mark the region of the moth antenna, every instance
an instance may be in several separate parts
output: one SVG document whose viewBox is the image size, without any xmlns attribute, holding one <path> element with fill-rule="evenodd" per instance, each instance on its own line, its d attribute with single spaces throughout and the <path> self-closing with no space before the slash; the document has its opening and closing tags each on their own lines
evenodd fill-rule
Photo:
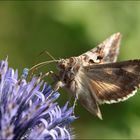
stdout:
<svg viewBox="0 0 140 140">
<path fill-rule="evenodd" d="M 46 61 L 39 63 L 35 65 L 29 69 L 29 73 L 30 71 L 31 73 L 30 75 L 31 77 L 35 70 L 37 70 L 39 68 L 51 63 L 55 63 L 59 61 L 60 60 L 49 60 L 51 61 Z"/>
<path fill-rule="evenodd" d="M 41 52 L 39 55 L 39 56 L 45 53 L 53 60 L 56 60 L 49 52 L 45 50 L 46 51 Z"/>
<path fill-rule="evenodd" d="M 46 50 L 42 51 L 39 55 L 36 56 L 39 57 L 44 54 L 46 54 L 53 60 L 57 60 L 47 51 Z M 36 66 L 37 60 L 36 60 L 34 64 L 34 66 Z"/>
</svg>

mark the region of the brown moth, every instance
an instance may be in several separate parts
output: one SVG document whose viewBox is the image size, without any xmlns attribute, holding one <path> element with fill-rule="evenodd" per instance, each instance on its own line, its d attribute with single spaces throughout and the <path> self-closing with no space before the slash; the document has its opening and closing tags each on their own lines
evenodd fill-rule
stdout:
<svg viewBox="0 0 140 140">
<path fill-rule="evenodd" d="M 58 91 L 59 87 L 64 87 L 68 89 L 83 106 L 84 107 L 91 113 L 102 119 L 102 116 L 100 110 L 99 105 L 105 103 L 109 104 L 118 102 L 123 101 L 134 95 L 137 89 L 140 85 L 140 60 L 132 60 L 121 62 L 116 62 L 119 51 L 121 37 L 120 33 L 115 33 L 117 34 L 114 34 L 96 47 L 89 51 L 79 56 L 69 58 L 65 59 L 55 60 L 51 62 L 55 62 L 58 68 L 59 72 L 56 77 L 57 77 L 57 81 L 55 85 L 55 89 Z"/>
</svg>

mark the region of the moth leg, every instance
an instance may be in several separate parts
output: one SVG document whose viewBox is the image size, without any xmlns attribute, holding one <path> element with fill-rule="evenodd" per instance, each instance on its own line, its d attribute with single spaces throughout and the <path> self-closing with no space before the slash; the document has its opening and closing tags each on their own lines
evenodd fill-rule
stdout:
<svg viewBox="0 0 140 140">
<path fill-rule="evenodd" d="M 68 98 L 67 96 L 69 104 L 71 105 L 72 97 L 74 97 L 70 94 L 68 94 Z"/>
<path fill-rule="evenodd" d="M 43 74 L 41 78 L 43 79 L 44 78 L 48 76 L 49 76 L 53 77 L 54 73 L 53 71 L 48 71 L 50 72 L 46 72 L 44 75 Z"/>
<path fill-rule="evenodd" d="M 58 91 L 58 89 L 62 86 L 62 82 L 60 80 L 59 82 L 58 80 L 58 76 L 52 71 L 48 71 L 50 72 L 46 72 L 44 75 L 40 74 L 40 76 L 41 78 L 39 79 L 42 79 L 48 76 L 52 76 L 50 77 L 55 81 L 56 81 L 58 82 L 54 82 L 54 86 L 55 85 L 49 96 L 48 95 L 47 100 L 50 96 L 51 98 L 51 96 L 54 92 Z"/>
<path fill-rule="evenodd" d="M 66 85 L 61 81 L 58 81 L 55 85 L 53 89 L 55 90 L 53 91 L 58 91 L 60 87 L 61 88 L 62 88 Z"/>
<path fill-rule="evenodd" d="M 53 73 L 53 71 L 48 71 L 50 72 L 47 72 L 41 76 L 41 79 L 43 79 L 43 78 L 48 76 L 49 75 Z M 29 77 L 31 78 L 34 73 L 37 69 L 33 69 L 30 74 Z"/>
<path fill-rule="evenodd" d="M 49 96 L 48 95 L 47 99 L 55 92 L 59 90 L 59 88 L 63 87 L 64 85 L 64 83 L 63 82 L 59 80 L 59 76 L 54 73 L 53 71 L 50 71 L 46 73 L 41 77 L 43 80 L 44 77 L 51 76 L 51 78 L 52 78 L 54 82 L 53 83 L 54 87 L 53 85 L 53 89 Z"/>
<path fill-rule="evenodd" d="M 57 81 L 59 82 L 56 82 L 51 93 L 50 94 L 47 98 L 47 99 L 55 92 L 59 90 L 59 88 L 61 88 L 65 86 L 63 82 L 61 81 Z"/>
<path fill-rule="evenodd" d="M 53 79 L 53 81 L 55 81 L 54 83 L 56 84 L 58 81 L 61 81 L 59 80 L 59 76 L 54 73 L 53 71 L 46 72 L 44 75 L 42 75 L 41 79 L 45 78 L 45 77 L 50 76 Z M 57 82 L 56 82 L 57 81 Z"/>
<path fill-rule="evenodd" d="M 74 98 L 73 109 L 73 115 L 75 115 L 75 110 L 77 103 L 78 98 L 78 94 L 77 93 L 74 97 L 76 98 Z"/>
<path fill-rule="evenodd" d="M 42 76 L 41 78 L 43 79 L 44 78 L 48 76 L 49 76 L 52 71 L 50 71 L 48 72 L 43 75 Z"/>
</svg>

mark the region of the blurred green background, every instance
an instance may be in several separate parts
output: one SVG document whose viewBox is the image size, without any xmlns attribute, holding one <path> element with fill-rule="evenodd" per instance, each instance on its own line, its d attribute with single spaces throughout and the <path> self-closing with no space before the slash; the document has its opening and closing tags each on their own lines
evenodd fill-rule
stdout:
<svg viewBox="0 0 140 140">
<path fill-rule="evenodd" d="M 115 2 L 107 1 L 103 2 L 91 1 L 62 1 L 22 2 L 9 2 L 0 2 L 0 59 L 5 59 L 7 54 L 9 57 L 9 62 L 11 67 L 18 68 L 21 74 L 23 67 L 31 67 L 38 58 L 38 62 L 51 59 L 44 55 L 39 58 L 36 56 L 41 52 L 45 50 L 49 51 L 55 58 L 63 58 L 78 55 L 94 47 L 115 32 L 121 32 L 123 36 L 120 50 L 119 61 L 131 59 L 140 58 L 140 2 L 122 1 Z M 135 96 L 124 102 L 118 104 L 106 105 L 101 106 L 101 110 L 103 115 L 103 121 L 100 120 L 93 116 L 79 105 L 76 108 L 76 115 L 80 117 L 73 125 L 74 130 L 77 138 L 105 139 L 120 138 L 140 138 L 140 95 L 136 94 Z M 61 90 L 62 93 L 60 102 L 63 104 L 68 99 L 68 95 L 65 90 Z M 55 68 L 51 66 L 47 66 L 39 70 L 44 72 Z"/>
</svg>

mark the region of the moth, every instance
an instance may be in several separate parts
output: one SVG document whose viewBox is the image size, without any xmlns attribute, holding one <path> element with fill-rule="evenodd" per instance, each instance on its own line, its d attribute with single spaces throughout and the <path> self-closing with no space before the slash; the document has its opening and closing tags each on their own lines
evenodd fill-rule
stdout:
<svg viewBox="0 0 140 140">
<path fill-rule="evenodd" d="M 127 99 L 135 94 L 137 90 L 140 86 L 140 60 L 131 60 L 120 62 L 116 62 L 119 52 L 121 37 L 121 33 L 115 33 L 96 47 L 84 53 L 79 56 L 71 57 L 66 59 L 54 60 L 41 63 L 31 68 L 32 69 L 39 67 L 42 65 L 54 62 L 58 69 L 58 74 L 55 74 L 55 88 L 57 91 L 60 87 L 64 87 L 69 90 L 74 97 L 82 104 L 85 109 L 99 118 L 102 119 L 102 115 L 100 110 L 99 105 L 104 103 L 109 104 L 116 103 L 127 100 Z"/>
</svg>

